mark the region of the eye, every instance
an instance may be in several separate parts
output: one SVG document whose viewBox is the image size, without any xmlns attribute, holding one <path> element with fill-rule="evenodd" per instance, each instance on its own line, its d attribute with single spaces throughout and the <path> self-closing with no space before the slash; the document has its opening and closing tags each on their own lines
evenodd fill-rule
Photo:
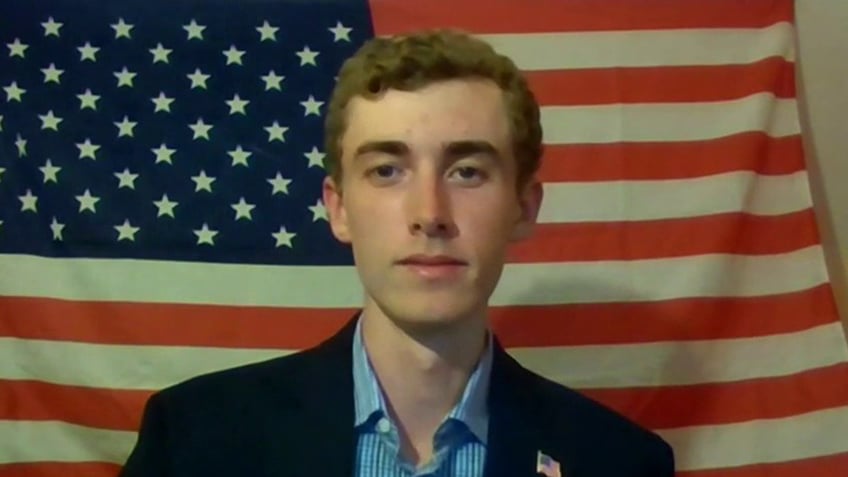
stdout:
<svg viewBox="0 0 848 477">
<path fill-rule="evenodd" d="M 382 164 L 384 165 L 379 165 L 368 170 L 367 175 L 381 179 L 390 179 L 394 177 L 395 173 L 399 170 L 396 166 L 389 164 Z"/>
<path fill-rule="evenodd" d="M 483 171 L 476 167 L 466 166 L 462 166 L 464 167 L 459 167 L 454 170 L 454 173 L 458 175 L 462 180 L 466 181 L 470 181 L 479 180 L 483 179 L 485 175 Z"/>
</svg>

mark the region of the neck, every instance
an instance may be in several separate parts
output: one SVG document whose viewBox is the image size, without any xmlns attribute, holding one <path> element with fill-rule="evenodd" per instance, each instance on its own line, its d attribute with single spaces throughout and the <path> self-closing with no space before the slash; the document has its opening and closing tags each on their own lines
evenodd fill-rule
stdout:
<svg viewBox="0 0 848 477">
<path fill-rule="evenodd" d="M 460 399 L 470 376 L 486 347 L 487 322 L 485 312 L 448 323 L 410 324 L 388 317 L 376 306 L 366 306 L 362 315 L 363 340 L 372 366 L 385 395 L 389 411 L 399 428 L 404 454 L 413 462 L 426 461 L 432 452 L 432 438 L 439 425 Z"/>
</svg>

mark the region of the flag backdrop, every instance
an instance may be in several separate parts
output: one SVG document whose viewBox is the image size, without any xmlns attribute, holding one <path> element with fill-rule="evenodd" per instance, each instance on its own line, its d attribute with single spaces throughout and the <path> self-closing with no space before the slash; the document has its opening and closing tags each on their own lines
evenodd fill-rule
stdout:
<svg viewBox="0 0 848 477">
<path fill-rule="evenodd" d="M 793 7 L 791 0 L 602 0 L 355 2 L 329 1 L 165 1 L 36 0 L 0 3 L 0 366 L 0 476 L 113 476 L 134 442 L 142 406 L 151 392 L 197 374 L 289 353 L 317 343 L 342 325 L 362 299 L 350 252 L 332 239 L 320 199 L 322 114 L 338 67 L 366 38 L 420 27 L 455 26 L 480 34 L 525 70 L 540 100 L 547 148 L 541 173 L 546 193 L 536 237 L 512 249 L 503 278 L 492 299 L 494 326 L 511 352 L 532 369 L 583 391 L 662 434 L 675 448 L 680 475 L 733 477 L 844 476 L 848 463 L 848 355 L 832 295 L 809 192 L 796 103 Z"/>
</svg>

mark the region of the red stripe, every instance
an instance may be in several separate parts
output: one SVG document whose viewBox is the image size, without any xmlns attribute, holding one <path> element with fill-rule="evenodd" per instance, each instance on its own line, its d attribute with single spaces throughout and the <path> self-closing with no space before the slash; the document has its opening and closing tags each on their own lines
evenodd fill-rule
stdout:
<svg viewBox="0 0 848 477">
<path fill-rule="evenodd" d="M 145 403 L 153 391 L 96 388 L 53 384 L 26 380 L 0 380 L 0 396 L 5 396 L 0 403 L 0 419 L 46 421 L 59 421 L 96 428 L 125 431 L 134 431 L 138 429 Z"/>
<path fill-rule="evenodd" d="M 22 338 L 109 344 L 199 346 L 239 348 L 302 349 L 317 344 L 339 329 L 353 314 L 354 310 L 208 306 L 175 304 L 101 302 L 75 302 L 52 299 L 0 297 L 0 335 Z M 805 291 L 764 297 L 738 298 L 694 298 L 653 302 L 580 304 L 547 306 L 511 306 L 494 308 L 490 313 L 494 330 L 506 347 L 558 346 L 753 337 L 798 331 L 839 321 L 829 285 L 822 285 Z M 715 317 L 734 317 L 731 321 Z M 567 296 L 570 292 L 566 286 L 563 293 Z"/>
<path fill-rule="evenodd" d="M 676 179 L 699 177 L 735 171 L 751 171 L 766 175 L 780 175 L 806 170 L 801 135 L 778 138 L 771 138 L 760 132 L 749 132 L 713 140 L 680 142 L 547 145 L 538 177 L 545 182 L 573 182 L 627 180 Z"/>
<path fill-rule="evenodd" d="M 744 338 L 794 332 L 839 321 L 829 283 L 808 290 L 780 295 L 742 298 L 721 297 L 715 298 L 692 298 L 654 302 L 648 302 L 511 307 L 494 308 L 490 313 L 494 329 L 505 347 L 573 346 L 599 344 L 634 344 L 648 342 Z M 563 294 L 573 293 L 564 285 Z M 732 319 L 717 319 L 717 317 L 732 317 Z"/>
<path fill-rule="evenodd" d="M 848 362 L 803 372 L 794 375 L 726 383 L 716 383 L 656 388 L 582 390 L 586 395 L 607 405 L 632 418 L 644 426 L 653 429 L 665 429 L 689 426 L 726 424 L 761 419 L 777 419 L 827 409 L 848 406 Z"/>
<path fill-rule="evenodd" d="M 848 466 L 848 452 L 833 455 L 786 462 L 750 465 L 733 468 L 725 468 L 694 471 L 678 472 L 675 477 L 845 477 Z"/>
<path fill-rule="evenodd" d="M 613 260 L 632 260 L 687 256 L 718 253 L 756 255 L 787 253 L 820 243 L 814 210 L 806 209 L 798 212 L 776 216 L 759 216 L 741 213 L 721 214 L 689 218 L 626 222 L 551 223 L 539 225 L 532 239 L 512 245 L 508 254 L 508 263 L 532 263 Z"/>
<path fill-rule="evenodd" d="M 115 477 L 120 470 L 121 466 L 114 464 L 99 462 L 82 462 L 78 463 L 52 462 L 36 462 L 29 463 L 0 464 L 0 477 Z"/>
<path fill-rule="evenodd" d="M 775 57 L 749 64 L 737 65 L 635 68 L 614 68 L 532 71 L 525 74 L 540 104 L 545 106 L 556 105 L 586 105 L 628 103 L 650 103 L 701 102 L 731 100 L 745 97 L 756 93 L 769 92 L 780 98 L 796 98 L 794 63 Z"/>
<path fill-rule="evenodd" d="M 789 376 L 748 380 L 740 382 L 666 387 L 593 390 L 581 390 L 586 395 L 613 408 L 649 429 L 659 429 L 742 422 L 760 419 L 780 418 L 848 405 L 848 364 L 844 363 Z M 56 385 L 26 381 L 0 380 L 0 395 L 7 396 L 4 406 L 0 406 L 0 419 L 15 419 L 41 421 L 60 421 L 84 426 L 115 430 L 135 431 L 138 427 L 146 400 L 153 391 L 115 390 Z M 692 401 L 703 404 L 693 408 Z"/>
<path fill-rule="evenodd" d="M 642 0 L 635 9 L 632 0 L 533 0 L 532 4 L 510 0 L 463 0 L 460 7 L 454 0 L 420 0 L 410 3 L 387 0 L 369 0 L 375 33 L 379 35 L 392 34 L 412 29 L 449 27 L 460 28 L 478 33 L 626 30 L 677 28 L 755 28 L 767 26 L 777 22 L 790 22 L 794 20 L 792 0 L 770 0 L 750 1 L 728 0 L 693 1 L 667 0 Z"/>
</svg>

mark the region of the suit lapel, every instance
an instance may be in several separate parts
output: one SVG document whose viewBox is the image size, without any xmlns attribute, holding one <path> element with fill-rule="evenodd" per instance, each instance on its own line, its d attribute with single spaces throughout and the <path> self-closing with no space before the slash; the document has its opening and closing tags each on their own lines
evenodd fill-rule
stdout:
<svg viewBox="0 0 848 477">
<path fill-rule="evenodd" d="M 286 419 L 287 428 L 282 430 L 284 435 L 279 444 L 279 458 L 271 474 L 276 476 L 311 477 L 317 475 L 332 477 L 353 477 L 356 438 L 354 428 L 354 417 L 352 363 L 352 341 L 355 324 L 354 318 L 339 332 L 320 345 L 303 353 L 301 366 L 296 366 L 298 372 L 285 386 L 299 390 L 298 410 Z"/>
<path fill-rule="evenodd" d="M 526 477 L 536 475 L 536 457 L 541 444 L 544 440 L 542 422 L 534 409 L 540 404 L 532 400 L 534 385 L 531 375 L 518 364 L 502 347 L 496 339 L 489 396 L 489 426 L 487 456 L 485 468 L 485 477 Z"/>
<path fill-rule="evenodd" d="M 302 365 L 294 367 L 299 371 L 283 386 L 300 390 L 297 411 L 283 419 L 270 418 L 269 426 L 283 431 L 277 447 L 279 451 L 269 474 L 276 476 L 309 477 L 316 475 L 331 477 L 350 477 L 354 475 L 355 454 L 357 445 L 354 424 L 352 361 L 352 344 L 356 321 L 356 315 L 338 333 L 320 345 L 301 354 Z M 496 337 L 488 398 L 489 414 L 488 447 L 484 473 L 485 477 L 524 477 L 535 476 L 537 452 L 550 442 L 543 416 L 546 411 L 537 409 L 541 403 L 533 397 L 536 383 L 532 374 L 507 354 Z"/>
</svg>

